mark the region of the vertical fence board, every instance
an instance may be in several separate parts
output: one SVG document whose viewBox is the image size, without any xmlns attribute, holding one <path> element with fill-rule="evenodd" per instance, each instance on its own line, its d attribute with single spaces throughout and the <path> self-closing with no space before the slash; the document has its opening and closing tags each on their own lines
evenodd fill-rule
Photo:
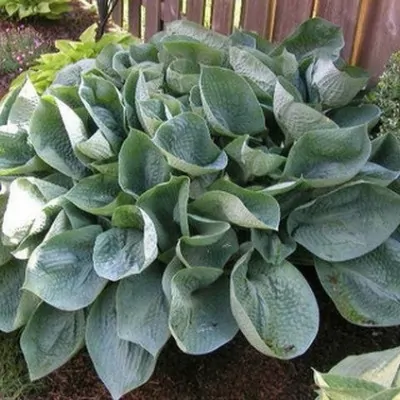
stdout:
<svg viewBox="0 0 400 400">
<path fill-rule="evenodd" d="M 120 26 L 124 25 L 123 24 L 123 1 L 121 0 L 119 1 L 118 1 L 112 13 L 112 18 L 115 23 Z"/>
<path fill-rule="evenodd" d="M 187 19 L 188 19 L 197 23 L 202 24 L 204 19 L 205 0 L 187 0 L 187 11 L 186 15 Z"/>
<path fill-rule="evenodd" d="M 392 52 L 400 49 L 400 2 L 397 0 L 380 0 L 369 2 L 369 5 L 363 31 L 363 35 L 360 45 L 360 52 L 358 56 L 355 60 L 357 64 L 361 65 L 369 71 L 375 80 L 382 72 L 386 63 Z"/>
<path fill-rule="evenodd" d="M 319 3 L 317 11 L 317 15 L 330 21 L 342 27 L 346 44 L 342 54 L 345 59 L 349 60 L 351 55 L 356 29 L 358 16 L 359 5 L 361 0 L 319 0 Z"/>
<path fill-rule="evenodd" d="M 280 41 L 293 31 L 297 25 L 310 17 L 312 12 L 313 0 L 277 0 L 275 14 L 275 21 L 273 35 L 273 41 Z"/>
<path fill-rule="evenodd" d="M 133 35 L 137 37 L 141 37 L 141 0 L 129 0 L 128 7 L 128 22 L 129 32 Z"/>
<path fill-rule="evenodd" d="M 180 18 L 180 0 L 164 0 L 161 4 L 161 10 L 162 20 L 165 22 L 170 22 Z"/>
<path fill-rule="evenodd" d="M 146 0 L 145 5 L 146 5 L 145 28 L 145 39 L 147 40 L 150 38 L 161 29 L 161 0 Z"/>
<path fill-rule="evenodd" d="M 234 16 L 235 0 L 214 0 L 213 6 L 212 19 L 212 29 L 220 33 L 228 35 L 232 32 L 232 29 Z"/>
<path fill-rule="evenodd" d="M 269 4 L 269 0 L 244 0 L 243 6 L 242 19 L 243 28 L 250 31 L 254 31 L 263 36 L 267 35 L 268 18 Z"/>
</svg>

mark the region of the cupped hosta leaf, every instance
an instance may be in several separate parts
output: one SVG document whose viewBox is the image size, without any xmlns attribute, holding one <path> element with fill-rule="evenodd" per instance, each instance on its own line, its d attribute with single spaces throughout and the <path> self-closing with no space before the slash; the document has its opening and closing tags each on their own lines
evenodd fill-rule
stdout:
<svg viewBox="0 0 400 400">
<path fill-rule="evenodd" d="M 373 251 L 355 259 L 341 262 L 329 262 L 316 258 L 315 263 L 316 269 L 322 285 L 334 302 L 339 311 L 346 319 L 355 324 L 367 326 L 392 326 L 400 324 L 400 309 L 399 305 L 400 293 L 399 285 L 400 279 L 400 242 L 390 237 L 386 242 Z"/>
<path fill-rule="evenodd" d="M 324 107 L 331 108 L 342 107 L 349 103 L 366 84 L 369 78 L 368 74 L 360 68 L 352 66 L 347 66 L 341 71 L 330 58 L 318 58 L 315 63 L 310 66 L 311 81 L 307 83 L 318 93 L 318 100 Z"/>
<path fill-rule="evenodd" d="M 136 90 L 138 81 L 139 79 L 140 71 L 137 67 L 136 69 L 132 69 L 125 82 L 122 93 L 126 116 L 127 124 L 129 128 L 138 129 L 140 128 L 140 124 L 136 108 Z"/>
<path fill-rule="evenodd" d="M 284 262 L 286 258 L 290 256 L 296 249 L 296 242 L 285 233 L 278 233 L 271 231 L 261 231 L 263 230 L 252 229 L 251 234 L 251 241 L 253 246 L 260 254 L 267 263 L 275 265 L 278 265 Z"/>
<path fill-rule="evenodd" d="M 115 43 L 111 43 L 104 47 L 96 58 L 95 63 L 96 68 L 104 73 L 114 84 L 119 85 L 121 82 L 119 75 L 113 67 L 113 60 L 115 55 L 124 49 L 122 45 Z"/>
<path fill-rule="evenodd" d="M 317 302 L 306 280 L 294 266 L 285 261 L 279 264 L 268 264 L 257 252 L 249 251 L 236 264 L 231 276 L 231 297 L 232 311 L 241 330 L 252 345 L 261 352 L 267 355 L 283 359 L 289 359 L 303 354 L 312 343 L 317 333 L 319 324 L 319 314 Z"/>
<path fill-rule="evenodd" d="M 160 150 L 147 135 L 140 131 L 136 130 L 131 130 L 130 134 L 123 144 L 119 156 L 119 184 L 124 191 L 134 196 L 138 196 L 160 183 L 167 181 L 170 175 L 170 168 L 164 156 Z"/>
<path fill-rule="evenodd" d="M 371 145 L 365 124 L 351 128 L 343 128 L 311 131 L 301 136 L 291 149 L 288 156 L 284 171 L 284 175 L 288 178 L 303 178 L 305 182 L 314 187 L 334 186 L 345 182 L 351 179 L 360 171 L 367 161 L 370 155 L 371 149 Z"/>
<path fill-rule="evenodd" d="M 156 359 L 148 352 L 139 345 L 119 338 L 117 328 L 116 292 L 118 287 L 115 284 L 105 289 L 93 305 L 88 316 L 86 331 L 86 345 L 90 356 L 93 362 L 95 370 L 115 400 L 119 399 L 120 397 L 145 383 L 150 377 L 154 370 Z"/>
<path fill-rule="evenodd" d="M 39 103 L 40 99 L 33 85 L 29 79 L 27 79 L 21 89 L 18 93 L 10 109 L 9 110 L 7 123 L 17 125 L 21 128 L 28 130 L 29 128 L 30 120 L 34 111 Z"/>
<path fill-rule="evenodd" d="M 110 144 L 103 133 L 98 129 L 90 138 L 77 144 L 77 150 L 82 154 L 87 157 L 91 159 L 100 161 L 105 160 L 112 158 L 115 154 Z"/>
<path fill-rule="evenodd" d="M 380 136 L 372 141 L 372 149 L 371 153 L 370 162 L 371 162 L 380 166 L 396 175 L 400 172 L 400 143 L 394 135 L 389 133 L 385 135 Z"/>
<path fill-rule="evenodd" d="M 117 72 L 122 79 L 124 80 L 128 77 L 132 67 L 131 59 L 129 53 L 129 51 L 125 50 L 121 50 L 114 54 L 112 61 L 112 66 L 113 70 Z"/>
<path fill-rule="evenodd" d="M 73 87 L 80 84 L 81 78 L 82 73 L 88 72 L 90 70 L 95 67 L 95 59 L 83 59 L 71 64 L 67 65 L 58 71 L 56 75 L 52 84 L 56 86 L 61 85 L 65 87 Z"/>
<path fill-rule="evenodd" d="M 242 172 L 245 181 L 255 177 L 259 177 L 264 176 L 274 171 L 282 165 L 285 161 L 285 157 L 269 152 L 266 147 L 253 148 L 249 146 L 249 135 L 244 135 L 235 139 L 224 148 L 229 157 L 236 162 Z"/>
<path fill-rule="evenodd" d="M 158 254 L 157 245 L 157 236 L 154 224 L 148 215 L 142 210 L 134 206 L 123 206 L 116 209 L 114 215 L 117 214 L 116 220 L 127 219 L 123 228 L 116 227 L 108 230 L 100 234 L 96 239 L 93 254 L 94 267 L 98 275 L 112 281 L 116 281 L 131 275 L 140 273 L 152 263 L 156 259 Z"/>
<path fill-rule="evenodd" d="M 116 207 L 130 202 L 128 195 L 121 195 L 121 190 L 119 186 L 117 178 L 108 175 L 98 174 L 99 175 L 94 175 L 81 180 L 66 194 L 66 198 L 79 208 L 94 215 L 102 215 L 111 216 Z"/>
<path fill-rule="evenodd" d="M 279 125 L 284 133 L 288 143 L 300 138 L 303 134 L 312 130 L 319 130 L 337 128 L 335 123 L 323 114 L 307 105 L 303 103 L 301 96 L 296 90 L 288 81 L 281 77 L 279 78 L 275 88 L 273 106 L 274 114 Z"/>
<path fill-rule="evenodd" d="M 0 126 L 8 124 L 8 120 L 11 108 L 15 101 L 23 86 L 23 82 L 22 84 L 14 89 L 9 91 L 0 101 Z"/>
<path fill-rule="evenodd" d="M 82 125 L 71 126 L 74 121 L 70 119 L 72 114 L 76 122 L 81 119 L 69 108 L 64 103 L 62 107 L 59 100 L 60 108 L 57 106 L 55 98 L 50 96 L 43 96 L 33 114 L 30 124 L 29 138 L 36 152 L 45 162 L 64 174 L 75 179 L 79 179 L 88 174 L 87 170 L 74 152 L 73 145 L 77 145 L 73 141 L 73 139 L 78 140 L 79 135 L 78 130 L 81 129 L 81 136 L 84 128 Z M 68 118 L 68 130 L 65 124 L 65 118 Z M 69 133 L 74 136 L 68 137 Z M 64 118 L 61 113 L 62 110 Z"/>
<path fill-rule="evenodd" d="M 194 62 L 186 59 L 177 59 L 171 62 L 166 71 L 166 82 L 170 89 L 175 92 L 180 94 L 184 94 L 189 93 L 192 88 L 193 87 L 198 84 L 200 73 L 200 66 Z"/>
<path fill-rule="evenodd" d="M 180 261 L 178 257 L 173 257 L 171 261 L 168 264 L 164 271 L 162 279 L 162 288 L 168 302 L 170 304 L 172 297 L 172 280 L 177 272 L 185 268 L 184 264 Z"/>
<path fill-rule="evenodd" d="M 6 209 L 8 200 L 8 188 L 7 188 L 0 182 L 1 187 L 0 196 L 0 224 L 2 225 L 3 221 L 4 213 Z M 0 266 L 4 265 L 7 262 L 12 258 L 11 253 L 10 254 L 11 249 L 7 246 L 0 240 Z"/>
<path fill-rule="evenodd" d="M 244 49 L 236 47 L 230 47 L 229 51 L 230 63 L 234 71 L 238 74 L 246 78 L 250 83 L 255 91 L 256 95 L 261 98 L 265 98 L 271 100 L 273 95 L 277 78 L 273 71 L 266 65 L 256 57 Z"/>
<path fill-rule="evenodd" d="M 321 18 L 312 18 L 300 24 L 293 33 L 283 40 L 281 44 L 274 50 L 273 54 L 279 52 L 282 48 L 286 48 L 291 53 L 295 54 L 298 60 L 303 60 L 314 56 L 319 57 L 324 56 L 334 60 L 338 58 L 341 50 L 344 46 L 344 38 L 340 27 L 328 21 Z"/>
<path fill-rule="evenodd" d="M 16 125 L 5 125 L 0 127 L 0 175 L 11 175 L 15 173 L 15 168 L 22 166 L 30 161 L 35 155 L 34 151 L 30 144 L 28 144 L 28 138 L 27 133 Z"/>
<path fill-rule="evenodd" d="M 86 307 L 94 301 L 106 285 L 107 281 L 96 274 L 92 262 L 93 249 L 96 238 L 102 231 L 101 227 L 97 225 L 92 225 L 83 228 L 67 231 L 53 237 L 38 247 L 29 260 L 26 273 L 24 288 L 35 294 L 47 303 L 61 310 L 72 311 Z"/>
<path fill-rule="evenodd" d="M 146 212 L 153 222 L 156 228 L 158 241 L 158 245 L 161 251 L 166 251 L 175 246 L 177 240 L 186 229 L 181 228 L 187 226 L 187 205 L 189 190 L 189 178 L 182 176 L 180 177 L 173 177 L 166 183 L 162 183 L 156 186 L 142 194 L 137 201 L 136 205 Z"/>
<path fill-rule="evenodd" d="M 398 386 L 400 383 L 398 374 L 400 367 L 400 347 L 396 347 L 387 350 L 374 352 L 351 356 L 347 357 L 332 368 L 328 373 L 341 376 L 348 376 L 363 379 L 367 381 L 376 383 L 388 388 Z"/>
<path fill-rule="evenodd" d="M 229 279 L 220 269 L 205 267 L 184 269 L 176 273 L 172 280 L 172 295 L 169 320 L 170 330 L 181 350 L 190 354 L 205 354 L 213 351 L 227 343 L 236 335 L 238 328 L 230 309 L 229 294 Z"/>
<path fill-rule="evenodd" d="M 253 91 L 245 79 L 230 70 L 218 67 L 212 67 L 202 66 L 199 84 L 201 97 L 206 117 L 211 126 L 217 133 L 227 136 L 233 136 L 245 134 L 254 135 L 261 133 L 266 130 L 263 112 Z"/>
<path fill-rule="evenodd" d="M 155 357 L 156 357 L 169 338 L 170 334 L 168 324 L 168 307 L 167 300 L 163 292 L 161 282 L 165 267 L 161 264 L 157 262 L 153 264 L 142 273 L 122 280 L 119 284 L 116 297 L 117 317 L 117 326 L 119 338 L 138 344 Z"/>
<path fill-rule="evenodd" d="M 14 259 L 5 264 L 0 267 L 0 331 L 7 332 L 13 331 L 23 326 L 27 322 L 40 300 L 34 295 L 21 289 L 24 281 L 26 267 L 26 263 Z"/>
<path fill-rule="evenodd" d="M 148 61 L 154 62 L 158 62 L 158 53 L 157 49 L 155 45 L 151 43 L 141 43 L 137 44 L 129 45 L 129 54 L 132 64 L 138 63 L 142 63 Z"/>
<path fill-rule="evenodd" d="M 381 112 L 380 108 L 375 105 L 371 104 L 363 104 L 358 106 L 347 106 L 333 110 L 327 114 L 329 118 L 333 120 L 338 126 L 343 128 L 355 126 L 360 125 L 367 125 L 369 132 L 373 129 L 379 121 L 382 112 Z"/>
<path fill-rule="evenodd" d="M 353 400 L 370 400 L 373 396 L 378 394 L 385 390 L 384 386 L 358 378 L 336 375 L 328 373 L 329 374 L 322 374 L 314 370 L 314 381 L 319 386 L 321 395 L 323 400 L 327 399 L 330 400 L 342 400 L 346 399 Z"/>
<path fill-rule="evenodd" d="M 268 229 L 276 230 L 279 224 L 280 214 L 279 206 L 276 200 L 271 196 L 265 193 L 248 190 L 236 185 L 231 182 L 220 179 L 211 186 L 210 190 L 198 198 L 189 205 L 189 212 L 222 221 L 226 221 L 236 225 L 249 228 Z"/>
<path fill-rule="evenodd" d="M 143 128 L 143 130 L 152 137 L 158 128 L 167 118 L 165 111 L 165 107 L 162 101 L 158 99 L 140 99 L 141 94 L 137 95 L 142 89 L 144 84 L 140 75 L 136 92 L 137 99 L 136 100 L 136 110 L 140 123 Z"/>
<path fill-rule="evenodd" d="M 178 20 L 171 22 L 166 25 L 166 33 L 170 35 L 182 35 L 190 37 L 199 41 L 213 48 L 220 49 L 224 49 L 228 45 L 229 41 L 228 37 L 211 30 L 207 29 L 200 25 L 187 20 Z"/>
<path fill-rule="evenodd" d="M 126 137 L 124 107 L 122 104 L 122 96 L 114 85 L 109 81 L 97 76 L 88 74 L 82 76 L 82 81 L 79 90 L 79 94 L 87 110 L 99 128 L 104 134 L 114 150 L 118 150 L 124 138 Z"/>
<path fill-rule="evenodd" d="M 192 176 L 207 174 L 223 170 L 227 164 L 227 157 L 225 152 L 220 150 L 218 146 L 212 141 L 206 122 L 203 118 L 194 113 L 188 112 L 179 115 L 171 119 L 160 126 L 156 132 L 153 141 L 161 150 L 165 154 L 169 164 L 175 169 L 182 171 Z"/>
<path fill-rule="evenodd" d="M 296 241 L 318 257 L 328 261 L 345 261 L 359 257 L 370 252 L 387 240 L 400 224 L 400 197 L 389 189 L 372 184 L 360 182 L 348 185 L 322 196 L 311 202 L 299 207 L 291 213 L 288 219 L 288 232 Z"/>
<path fill-rule="evenodd" d="M 10 194 L 6 210 L 4 214 L 2 229 L 3 237 L 3 243 L 10 246 L 17 246 L 31 233 L 38 230 L 45 225 L 48 216 L 59 207 L 58 200 L 67 192 L 66 188 L 35 178 L 18 178 L 11 183 L 10 190 Z M 46 210 L 45 205 L 48 205 Z"/>
<path fill-rule="evenodd" d="M 202 104 L 201 94 L 200 93 L 200 89 L 198 85 L 194 86 L 193 86 L 190 92 L 189 97 L 189 102 L 191 110 L 201 116 L 205 115 Z"/>
<path fill-rule="evenodd" d="M 35 311 L 26 326 L 21 337 L 21 348 L 28 366 L 29 374 L 31 380 L 37 380 L 49 374 L 63 365 L 73 357 L 84 345 L 85 331 L 85 316 L 83 310 L 75 311 L 65 311 L 59 310 L 45 303 L 41 303 Z"/>
</svg>

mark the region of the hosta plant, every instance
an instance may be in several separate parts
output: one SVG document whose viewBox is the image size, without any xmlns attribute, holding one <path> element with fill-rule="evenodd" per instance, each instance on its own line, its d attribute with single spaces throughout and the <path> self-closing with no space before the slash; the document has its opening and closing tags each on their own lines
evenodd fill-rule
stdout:
<svg viewBox="0 0 400 400">
<path fill-rule="evenodd" d="M 287 360 L 303 354 L 312 343 L 318 331 L 319 313 L 316 299 L 301 270 L 306 261 L 314 265 L 323 286 L 345 319 L 362 326 L 400 325 L 400 257 L 400 199 L 396 184 L 400 171 L 400 147 L 392 135 L 371 140 L 368 133 L 380 118 L 377 106 L 362 104 L 357 96 L 368 80 L 365 71 L 346 65 L 339 55 L 344 44 L 341 30 L 327 21 L 311 18 L 281 43 L 274 45 L 250 32 L 236 31 L 228 38 L 186 21 L 175 21 L 145 44 L 134 44 L 127 49 L 115 43 L 106 47 L 96 59 L 84 60 L 63 69 L 41 99 L 28 80 L 3 101 L 0 114 L 2 195 L 2 237 L 0 278 L 0 330 L 10 331 L 23 327 L 21 345 L 32 379 L 39 379 L 60 366 L 86 345 L 97 372 L 115 399 L 148 381 L 165 344 L 171 336 L 183 352 L 203 355 L 220 348 L 241 331 L 251 344 L 265 355 Z"/>
<path fill-rule="evenodd" d="M 29 17 L 38 16 L 49 19 L 57 19 L 70 10 L 70 0 L 0 0 L 0 10 L 4 10 L 8 16 L 12 17 L 16 16 L 20 20 Z"/>
<path fill-rule="evenodd" d="M 334 400 L 338 399 L 343 400 L 349 399 L 372 400 L 398 400 L 400 397 L 400 346 L 387 350 L 347 357 L 332 368 L 329 372 L 324 374 L 314 371 L 314 379 L 317 386 L 319 387 L 317 400 Z"/>
</svg>

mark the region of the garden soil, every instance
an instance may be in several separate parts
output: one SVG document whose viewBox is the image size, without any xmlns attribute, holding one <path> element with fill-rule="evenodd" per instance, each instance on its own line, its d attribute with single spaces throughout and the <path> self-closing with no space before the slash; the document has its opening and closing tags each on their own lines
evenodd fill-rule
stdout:
<svg viewBox="0 0 400 400">
<path fill-rule="evenodd" d="M 312 267 L 302 269 L 311 284 L 319 302 L 321 318 L 320 330 L 316 340 L 306 354 L 294 360 L 282 361 L 264 356 L 249 345 L 241 334 L 234 341 L 213 353 L 205 356 L 192 356 L 181 353 L 172 340 L 161 354 L 155 373 L 150 381 L 132 393 L 124 397 L 123 400 L 300 400 L 316 399 L 311 367 L 326 373 L 333 365 L 348 355 L 386 349 L 400 345 L 400 328 L 377 329 L 357 327 L 345 321 L 338 313 L 318 282 Z M 27 400 L 107 400 L 111 398 L 96 376 L 87 353 L 82 353 L 48 378 L 46 384 L 46 392 L 41 396 L 31 397 Z"/>
</svg>

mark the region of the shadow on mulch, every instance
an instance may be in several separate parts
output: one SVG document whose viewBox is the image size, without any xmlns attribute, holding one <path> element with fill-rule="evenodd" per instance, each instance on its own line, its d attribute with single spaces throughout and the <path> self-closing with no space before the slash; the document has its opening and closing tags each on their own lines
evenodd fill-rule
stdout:
<svg viewBox="0 0 400 400">
<path fill-rule="evenodd" d="M 357 327 L 346 322 L 338 313 L 318 282 L 313 268 L 308 267 L 303 270 L 309 279 L 317 297 L 320 306 L 321 324 L 317 339 L 306 354 L 292 361 L 282 361 L 264 356 L 251 347 L 241 335 L 229 344 L 212 354 L 204 356 L 189 356 L 179 351 L 172 340 L 161 355 L 153 378 L 146 384 L 129 395 L 125 396 L 123 400 L 279 400 L 310 400 L 315 398 L 311 367 L 324 372 L 328 370 L 336 363 L 348 355 L 385 349 L 400 345 L 400 330 L 396 328 L 375 329 Z M 36 396 L 28 400 L 107 400 L 111 398 L 96 376 L 87 354 L 83 353 L 48 378 L 46 393 L 41 397 Z"/>
<path fill-rule="evenodd" d="M 54 42 L 59 39 L 78 40 L 79 36 L 91 25 L 97 22 L 97 13 L 89 4 L 80 0 L 71 0 L 72 10 L 65 14 L 58 20 L 49 20 L 41 18 L 30 18 L 20 21 L 0 19 L 0 35 L 5 33 L 8 28 L 16 27 L 22 24 L 38 32 L 43 40 L 48 44 L 50 48 L 49 52 L 55 51 Z M 7 91 L 12 80 L 16 77 L 17 73 L 0 75 L 0 100 Z"/>
</svg>

